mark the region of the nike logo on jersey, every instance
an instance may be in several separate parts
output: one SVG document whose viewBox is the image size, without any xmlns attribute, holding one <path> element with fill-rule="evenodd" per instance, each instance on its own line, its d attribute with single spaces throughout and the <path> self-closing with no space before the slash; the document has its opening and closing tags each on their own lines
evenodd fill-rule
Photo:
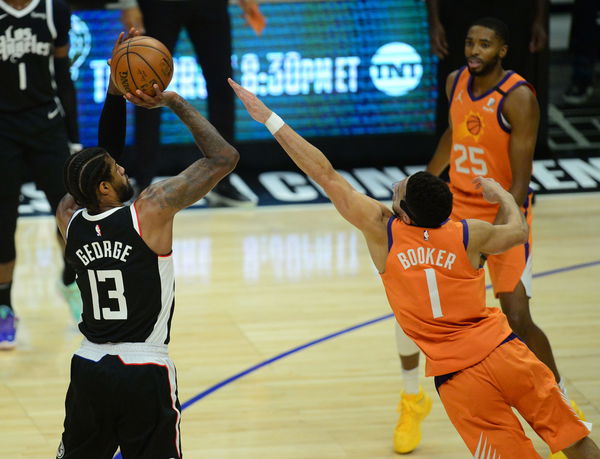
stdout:
<svg viewBox="0 0 600 459">
<path fill-rule="evenodd" d="M 463 93 L 463 90 L 461 89 L 456 98 L 459 102 L 463 103 L 462 97 Z"/>
<path fill-rule="evenodd" d="M 56 109 L 49 112 L 48 113 L 47 115 L 49 120 L 50 120 L 56 117 L 58 114 L 60 110 L 58 107 Z"/>
<path fill-rule="evenodd" d="M 37 18 L 41 19 L 46 20 L 47 17 L 45 13 L 41 13 L 33 12 L 29 15 L 33 18 Z"/>
</svg>

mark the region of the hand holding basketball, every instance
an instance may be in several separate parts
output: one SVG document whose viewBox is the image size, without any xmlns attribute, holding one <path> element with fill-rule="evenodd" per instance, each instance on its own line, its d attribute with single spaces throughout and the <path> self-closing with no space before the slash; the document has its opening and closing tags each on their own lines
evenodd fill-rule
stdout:
<svg viewBox="0 0 600 459">
<path fill-rule="evenodd" d="M 228 82 L 238 97 L 242 102 L 252 118 L 257 121 L 264 124 L 272 113 L 272 111 L 255 95 L 241 86 L 229 77 Z"/>
<path fill-rule="evenodd" d="M 159 41 L 150 37 L 138 35 L 126 39 L 119 39 L 111 57 L 111 78 L 115 86 L 122 94 L 133 93 L 138 89 L 150 95 L 154 95 L 154 86 L 158 85 L 162 92 L 167 87 L 171 80 L 173 73 L 173 61 L 169 50 Z"/>
<path fill-rule="evenodd" d="M 126 92 L 125 98 L 136 105 L 149 109 L 157 108 L 168 105 L 170 100 L 176 96 L 176 93 L 171 91 L 162 92 L 158 85 L 154 85 L 153 90 L 154 88 L 155 94 L 153 95 L 149 95 L 139 89 L 135 91 L 135 93 Z"/>
<path fill-rule="evenodd" d="M 125 32 L 121 32 L 118 37 L 114 45 L 112 50 L 111 57 L 106 61 L 111 69 L 111 77 L 109 81 L 108 93 L 115 95 L 122 95 L 122 93 L 115 85 L 113 81 L 112 73 L 112 69 L 111 65 L 112 57 L 123 42 L 129 39 L 140 35 L 140 32 L 136 28 L 131 27 L 128 31 L 126 36 Z"/>
</svg>

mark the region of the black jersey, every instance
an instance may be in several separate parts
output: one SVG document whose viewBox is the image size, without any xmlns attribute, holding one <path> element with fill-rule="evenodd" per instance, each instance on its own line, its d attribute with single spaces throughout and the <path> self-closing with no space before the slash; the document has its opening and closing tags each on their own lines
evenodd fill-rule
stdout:
<svg viewBox="0 0 600 459">
<path fill-rule="evenodd" d="M 82 319 L 79 327 L 84 336 L 93 343 L 143 342 L 158 344 L 168 344 L 174 304 L 174 277 L 172 256 L 159 256 L 152 251 L 141 238 L 138 220 L 134 205 L 111 209 L 98 215 L 90 215 L 84 208 L 74 214 L 67 228 L 66 259 L 77 272 L 77 283 L 81 292 L 83 303 Z"/>
<path fill-rule="evenodd" d="M 0 0 L 0 73 L 2 80 L 0 87 L 0 112 L 16 112 L 46 105 L 55 100 L 59 105 L 54 74 L 54 49 L 68 44 L 69 39 L 68 34 L 70 26 L 70 9 L 62 0 L 33 0 L 24 9 L 18 10 Z M 51 111 L 48 115 L 54 117 L 59 113 Z"/>
</svg>

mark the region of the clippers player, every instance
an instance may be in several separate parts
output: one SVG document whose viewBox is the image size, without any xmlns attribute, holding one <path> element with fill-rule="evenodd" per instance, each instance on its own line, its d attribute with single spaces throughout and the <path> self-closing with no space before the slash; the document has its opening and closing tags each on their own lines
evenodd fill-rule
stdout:
<svg viewBox="0 0 600 459">
<path fill-rule="evenodd" d="M 79 327 L 85 338 L 71 361 L 71 380 L 66 399 L 66 414 L 61 444 L 57 456 L 61 458 L 111 458 L 119 446 L 124 457 L 145 457 L 170 458 L 181 457 L 179 428 L 181 411 L 177 396 L 175 368 L 167 353 L 174 305 L 174 275 L 171 249 L 174 217 L 177 212 L 199 200 L 235 167 L 239 155 L 195 109 L 176 93 L 156 91 L 156 97 L 127 94 L 128 100 L 146 108 L 168 106 L 188 128 L 204 156 L 178 175 L 147 187 L 131 205 L 123 205 L 134 194 L 124 170 L 117 162 L 123 149 L 125 134 L 125 102 L 111 82 L 99 124 L 99 147 L 88 148 L 71 156 L 64 166 L 65 184 L 69 193 L 61 202 L 56 216 L 59 227 L 66 240 L 66 257 L 77 273 L 77 281 L 82 293 L 83 303 L 82 320 Z M 116 47 L 124 40 L 121 33 Z"/>
<path fill-rule="evenodd" d="M 11 348 L 15 346 L 16 322 L 11 300 L 11 292 L 16 253 L 14 240 L 18 211 L 21 184 L 25 178 L 31 178 L 45 194 L 53 213 L 65 192 L 61 177 L 63 164 L 69 154 L 69 141 L 79 143 L 78 137 L 75 90 L 70 77 L 68 52 L 69 46 L 70 10 L 62 0 L 0 0 L 0 73 L 2 80 L 0 87 L 0 217 L 0 348 Z M 74 281 L 76 275 L 65 266 L 62 290 L 77 320 L 80 312 L 81 301 Z"/>
<path fill-rule="evenodd" d="M 514 406 L 555 452 L 565 448 L 571 457 L 600 458 L 600 451 L 589 437 L 589 427 L 579 420 L 560 392 L 552 374 L 512 332 L 503 313 L 497 308 L 486 308 L 484 270 L 479 267 L 480 253 L 498 253 L 525 242 L 528 236 L 528 225 L 511 195 L 493 180 L 479 177 L 475 181 L 487 201 L 500 206 L 502 217 L 493 224 L 480 220 L 449 221 L 453 196 L 444 181 L 426 172 L 419 172 L 393 185 L 392 209 L 356 191 L 333 167 L 324 154 L 300 136 L 255 96 L 234 82 L 230 83 L 252 117 L 265 125 L 299 168 L 323 188 L 341 215 L 363 233 L 372 261 L 379 272 L 391 307 L 399 324 L 424 352 L 427 358 L 426 375 L 435 376 L 441 398 L 452 422 L 475 457 L 533 458 L 538 456 L 512 410 Z"/>
</svg>

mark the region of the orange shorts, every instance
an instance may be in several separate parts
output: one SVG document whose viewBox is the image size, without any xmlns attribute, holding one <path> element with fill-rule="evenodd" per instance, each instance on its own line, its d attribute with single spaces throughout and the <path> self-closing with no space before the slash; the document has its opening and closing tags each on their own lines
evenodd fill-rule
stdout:
<svg viewBox="0 0 600 459">
<path fill-rule="evenodd" d="M 550 370 L 536 358 L 523 342 L 516 338 L 499 346 L 480 363 L 459 372 L 438 387 L 439 394 L 448 416 L 475 458 L 494 457 L 527 459 L 539 458 L 530 439 L 526 437 L 521 425 L 511 407 L 515 408 L 549 446 L 553 453 L 572 445 L 589 434 L 588 425 L 579 419 L 558 387 Z"/>
<path fill-rule="evenodd" d="M 526 204 L 521 209 L 525 214 L 527 222 L 530 228 L 528 243 L 514 247 L 503 253 L 487 256 L 487 264 L 495 296 L 497 297 L 499 293 L 506 293 L 513 292 L 521 280 L 523 284 L 527 295 L 531 298 L 532 272 L 532 237 L 531 233 L 532 217 L 532 193 L 529 193 Z M 465 194 L 451 187 L 453 195 L 453 209 L 451 218 L 456 221 L 469 218 L 478 219 L 493 223 L 499 207 L 488 203 L 480 196 Z"/>
</svg>

